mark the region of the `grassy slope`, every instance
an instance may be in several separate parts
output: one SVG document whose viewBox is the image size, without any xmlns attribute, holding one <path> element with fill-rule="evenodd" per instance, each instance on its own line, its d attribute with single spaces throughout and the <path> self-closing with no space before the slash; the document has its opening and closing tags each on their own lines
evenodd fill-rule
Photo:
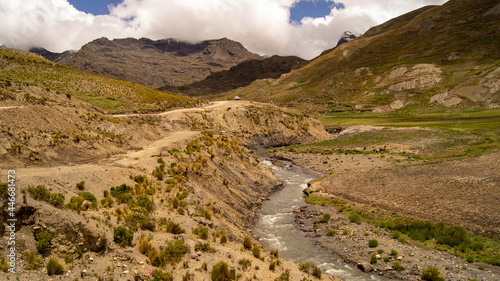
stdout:
<svg viewBox="0 0 500 281">
<path fill-rule="evenodd" d="M 156 111 L 176 107 L 194 106 L 198 104 L 198 100 L 159 91 L 137 84 L 93 75 L 82 72 L 72 67 L 60 65 L 49 61 L 35 54 L 14 49 L 0 48 L 0 81 L 11 83 L 35 86 L 77 98 L 95 105 L 107 112 L 112 113 L 139 111 Z"/>
<path fill-rule="evenodd" d="M 411 110 L 416 111 L 427 110 L 429 98 L 436 93 L 443 93 L 458 85 L 475 85 L 490 72 L 500 66 L 500 38 L 498 26 L 498 15 L 486 14 L 498 1 L 451 1 L 442 6 L 426 9 L 420 14 L 404 24 L 387 25 L 386 31 L 380 33 L 372 32 L 356 40 L 349 42 L 318 58 L 306 66 L 275 82 L 261 81 L 233 93 L 248 99 L 263 101 L 272 101 L 278 104 L 301 107 L 305 104 L 314 111 L 327 112 L 335 109 L 346 110 L 353 110 L 355 105 L 366 104 L 376 107 L 389 104 L 398 98 L 393 94 L 383 94 L 389 85 L 382 86 L 374 79 L 386 76 L 397 66 L 411 67 L 423 63 L 432 63 L 442 69 L 444 79 L 433 88 L 415 89 L 400 93 L 409 102 L 414 104 Z M 468 102 L 465 106 L 475 108 L 485 107 L 483 105 Z M 367 71 L 356 74 L 355 70 L 366 66 L 371 75 Z M 453 54 L 458 56 L 453 59 L 448 58 Z"/>
</svg>

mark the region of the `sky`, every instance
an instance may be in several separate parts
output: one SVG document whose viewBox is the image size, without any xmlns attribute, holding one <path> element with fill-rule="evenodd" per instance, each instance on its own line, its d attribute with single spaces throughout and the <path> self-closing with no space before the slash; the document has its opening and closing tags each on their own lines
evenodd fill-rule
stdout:
<svg viewBox="0 0 500 281">
<path fill-rule="evenodd" d="M 347 31 L 360 35 L 370 28 L 405 13 L 427 5 L 441 5 L 447 0 L 353 0 L 328 0 L 21 0 L 0 0 L 0 45 L 27 50 L 33 47 L 43 47 L 54 52 L 61 52 L 67 50 L 77 50 L 86 43 L 103 36 L 110 39 L 130 37 L 137 38 L 145 37 L 155 40 L 166 38 L 172 38 L 192 42 L 225 37 L 242 43 L 248 50 L 263 55 L 296 55 L 306 59 L 311 59 L 326 49 L 334 47 L 342 34 Z"/>
</svg>

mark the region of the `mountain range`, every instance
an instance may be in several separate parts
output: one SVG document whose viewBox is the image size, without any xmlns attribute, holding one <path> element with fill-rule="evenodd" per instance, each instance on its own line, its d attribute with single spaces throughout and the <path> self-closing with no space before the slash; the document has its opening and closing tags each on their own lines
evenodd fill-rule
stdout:
<svg viewBox="0 0 500 281">
<path fill-rule="evenodd" d="M 41 48 L 36 48 L 31 50 L 55 62 L 73 66 L 85 72 L 142 84 L 149 87 L 156 88 L 166 85 L 180 86 L 201 80 L 213 73 L 227 69 L 243 61 L 250 59 L 260 59 L 260 55 L 248 51 L 241 43 L 225 38 L 214 40 L 208 40 L 197 43 L 190 43 L 170 38 L 156 41 L 146 38 L 136 39 L 132 38 L 116 39 L 110 40 L 103 37 L 90 42 L 77 51 L 68 51 L 61 53 L 53 53 Z"/>
</svg>

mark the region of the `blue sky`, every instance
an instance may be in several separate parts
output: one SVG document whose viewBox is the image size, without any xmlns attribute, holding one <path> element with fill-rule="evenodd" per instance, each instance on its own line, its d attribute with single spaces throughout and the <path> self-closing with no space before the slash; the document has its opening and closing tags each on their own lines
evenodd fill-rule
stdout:
<svg viewBox="0 0 500 281">
<path fill-rule="evenodd" d="M 77 9 L 84 12 L 89 13 L 96 15 L 105 15 L 109 14 L 109 12 L 108 5 L 111 4 L 116 5 L 124 1 L 122 0 L 69 0 L 70 5 L 71 4 Z"/>
</svg>

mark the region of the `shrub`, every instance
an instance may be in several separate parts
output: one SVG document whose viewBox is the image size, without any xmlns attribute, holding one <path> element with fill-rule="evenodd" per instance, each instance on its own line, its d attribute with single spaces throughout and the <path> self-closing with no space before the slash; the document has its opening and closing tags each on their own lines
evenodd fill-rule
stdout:
<svg viewBox="0 0 500 281">
<path fill-rule="evenodd" d="M 85 181 L 82 181 L 76 184 L 77 189 L 82 190 L 86 189 L 85 188 Z"/>
<path fill-rule="evenodd" d="M 214 281 L 224 281 L 235 280 L 235 277 L 231 276 L 230 272 L 228 268 L 228 264 L 225 262 L 221 261 L 215 265 L 214 266 L 211 273 L 211 280 Z"/>
<path fill-rule="evenodd" d="M 47 231 L 41 231 L 43 232 L 39 232 L 35 237 L 36 243 L 35 243 L 38 253 L 43 254 L 47 253 L 49 251 L 50 247 L 50 241 L 52 237 L 51 233 L 50 233 Z"/>
<path fill-rule="evenodd" d="M 207 227 L 199 226 L 197 228 L 193 229 L 193 234 L 197 235 L 200 239 L 208 240 L 208 235 L 209 231 Z"/>
<path fill-rule="evenodd" d="M 181 228 L 179 223 L 175 223 L 169 220 L 166 226 L 166 231 L 173 234 L 178 234 L 185 233 L 185 229 Z"/>
<path fill-rule="evenodd" d="M 393 263 L 393 269 L 400 271 L 398 270 L 402 270 L 402 268 L 399 262 L 397 261 Z"/>
<path fill-rule="evenodd" d="M 376 264 L 378 261 L 377 257 L 375 256 L 377 255 L 372 255 L 370 260 L 370 264 Z"/>
<path fill-rule="evenodd" d="M 122 184 L 122 185 L 114 187 L 111 187 L 111 193 L 114 197 L 118 197 L 121 194 L 125 193 L 129 193 L 131 191 L 131 187 L 125 184 Z"/>
<path fill-rule="evenodd" d="M 209 243 L 205 243 L 197 242 L 195 246 L 195 250 L 198 251 L 209 252 L 213 250 L 213 249 L 210 245 Z"/>
<path fill-rule="evenodd" d="M 326 223 L 331 219 L 331 215 L 329 214 L 324 214 L 321 220 L 320 219 L 320 223 Z"/>
<path fill-rule="evenodd" d="M 23 258 L 24 256 L 26 261 L 25 269 L 30 270 L 38 269 L 41 266 L 42 262 L 42 261 L 39 255 L 35 251 L 31 251 L 23 254 Z"/>
<path fill-rule="evenodd" d="M 396 250 L 392 249 L 391 250 L 391 255 L 395 257 L 397 257 L 398 256 L 398 252 Z"/>
<path fill-rule="evenodd" d="M 252 250 L 254 257 L 259 259 L 260 257 L 261 251 L 259 247 L 258 246 L 254 246 L 253 248 L 253 252 Z"/>
<path fill-rule="evenodd" d="M 240 259 L 238 262 L 240 266 L 241 266 L 243 270 L 247 270 L 251 265 L 251 261 L 248 259 Z"/>
<path fill-rule="evenodd" d="M 156 270 L 152 273 L 153 281 L 173 281 L 173 276 L 169 273 L 168 272 L 166 273 L 162 271 L 158 270 Z"/>
<path fill-rule="evenodd" d="M 436 267 L 428 267 L 424 269 L 422 273 L 422 278 L 423 280 L 432 281 L 443 281 L 445 280 L 441 275 L 439 271 Z"/>
<path fill-rule="evenodd" d="M 299 264 L 299 270 L 304 272 L 309 273 L 309 272 L 311 268 L 311 264 L 308 262 L 303 263 Z"/>
<path fill-rule="evenodd" d="M 36 200 L 44 201 L 58 208 L 63 208 L 64 206 L 64 200 L 65 196 L 61 193 L 52 193 L 43 185 L 38 185 L 36 188 L 32 187 L 28 187 L 28 191 L 32 197 Z"/>
<path fill-rule="evenodd" d="M 228 238 L 226 234 L 224 234 L 221 236 L 220 243 L 222 244 L 226 244 L 228 242 Z"/>
<path fill-rule="evenodd" d="M 132 242 L 134 234 L 133 231 L 121 226 L 117 226 L 119 227 L 114 228 L 113 235 L 113 241 L 123 247 L 126 246 L 130 246 Z"/>
<path fill-rule="evenodd" d="M 179 262 L 182 258 L 189 250 L 188 246 L 185 245 L 183 240 L 174 239 L 174 240 L 169 241 L 166 246 L 162 249 L 162 251 L 160 255 L 160 265 L 162 266 L 168 263 L 174 264 Z"/>
<path fill-rule="evenodd" d="M 329 229 L 327 232 L 327 236 L 334 236 L 336 233 L 336 231 L 332 229 Z"/>
<path fill-rule="evenodd" d="M 280 277 L 276 278 L 275 281 L 289 281 L 290 279 L 290 270 L 286 269 L 285 272 L 282 273 Z"/>
<path fill-rule="evenodd" d="M 3 272 L 8 272 L 8 270 L 10 267 L 5 256 L 2 254 L 0 254 L 0 270 L 5 271 Z"/>
<path fill-rule="evenodd" d="M 361 216 L 359 214 L 355 213 L 354 213 L 349 216 L 349 220 L 354 223 L 360 224 L 361 222 Z"/>
<path fill-rule="evenodd" d="M 97 202 L 97 199 L 96 198 L 92 193 L 88 192 L 83 192 L 79 193 L 79 198 L 80 196 L 83 200 L 87 200 L 91 202 Z"/>
<path fill-rule="evenodd" d="M 274 258 L 278 258 L 278 260 L 280 256 L 279 255 L 279 251 L 278 249 L 274 249 L 270 251 L 270 255 L 276 257 Z"/>
<path fill-rule="evenodd" d="M 252 250 L 252 245 L 253 245 L 251 240 L 250 237 L 246 236 L 244 239 L 243 244 L 244 249 L 250 250 L 251 248 Z"/>
<path fill-rule="evenodd" d="M 147 195 L 142 195 L 137 198 L 136 206 L 139 206 L 143 208 L 148 212 L 152 212 L 153 208 L 153 203 L 149 198 Z"/>
<path fill-rule="evenodd" d="M 270 262 L 269 266 L 269 270 L 270 270 L 274 272 L 276 268 L 277 262 L 278 261 L 274 260 Z"/>
<path fill-rule="evenodd" d="M 368 244 L 370 248 L 373 248 L 378 247 L 379 243 L 377 240 L 373 239 L 374 240 L 370 240 Z"/>
<path fill-rule="evenodd" d="M 321 269 L 319 267 L 315 266 L 313 268 L 312 275 L 317 278 L 320 279 L 321 279 L 322 275 Z"/>
<path fill-rule="evenodd" d="M 143 234 L 140 238 L 139 241 L 139 252 L 143 254 L 146 254 L 152 250 L 153 248 L 150 242 L 151 240 L 151 238 Z"/>
<path fill-rule="evenodd" d="M 51 257 L 53 258 L 50 258 L 46 266 L 47 272 L 49 276 L 52 275 L 62 275 L 64 272 L 64 268 L 62 264 L 55 258 Z"/>
</svg>

